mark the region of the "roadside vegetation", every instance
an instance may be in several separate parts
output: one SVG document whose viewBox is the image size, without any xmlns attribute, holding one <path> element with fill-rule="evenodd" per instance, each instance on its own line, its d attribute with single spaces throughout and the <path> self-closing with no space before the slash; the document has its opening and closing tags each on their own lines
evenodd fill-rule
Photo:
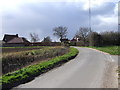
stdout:
<svg viewBox="0 0 120 90">
<path fill-rule="evenodd" d="M 51 59 L 52 60 L 44 61 L 44 62 L 33 65 L 31 65 L 27 67 L 25 67 L 17 71 L 10 73 L 8 73 L 4 75 L 1 77 L 0 78 L 0 83 L 3 87 L 3 89 L 5 88 L 9 88 L 19 85 L 19 84 L 27 82 L 33 79 L 34 77 L 39 75 L 51 69 L 56 66 L 61 65 L 61 64 L 66 62 L 69 61 L 69 60 L 74 58 L 79 52 L 78 50 L 74 48 L 70 48 L 70 51 L 67 53 L 61 56 L 56 57 Z"/>
<path fill-rule="evenodd" d="M 41 49 L 47 46 L 27 46 L 25 47 L 0 47 L 1 50 L 2 48 L 2 54 L 10 53 L 17 52 L 26 51 L 30 50 Z"/>
<path fill-rule="evenodd" d="M 93 48 L 101 51 L 106 52 L 112 55 L 120 55 L 120 49 L 119 51 L 120 46 L 110 46 L 100 47 L 96 47 L 90 46 L 88 47 Z"/>
<path fill-rule="evenodd" d="M 41 48 L 34 50 L 25 51 L 15 52 L 7 53 L 3 53 L 2 58 L 1 56 L 2 62 L 2 74 L 5 74 L 9 72 L 14 72 L 12 71 L 18 70 L 24 67 L 29 65 L 38 63 L 39 61 L 39 63 L 43 61 L 45 61 L 57 56 L 60 56 L 70 51 L 69 50 L 69 49 L 65 47 L 59 46 L 57 47 L 47 47 Z M 30 48 L 33 49 L 35 48 Z M 24 48 L 22 49 L 24 50 Z"/>
</svg>

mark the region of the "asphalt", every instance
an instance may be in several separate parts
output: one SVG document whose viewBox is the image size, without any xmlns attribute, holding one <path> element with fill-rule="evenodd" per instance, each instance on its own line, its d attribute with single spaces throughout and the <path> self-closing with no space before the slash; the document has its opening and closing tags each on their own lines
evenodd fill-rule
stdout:
<svg viewBox="0 0 120 90">
<path fill-rule="evenodd" d="M 79 53 L 76 58 L 66 63 L 61 66 L 54 69 L 48 72 L 37 77 L 33 80 L 32 81 L 25 84 L 22 84 L 16 87 L 17 88 L 118 88 L 118 83 L 116 70 L 118 65 L 118 56 L 109 55 L 109 54 L 101 52 L 97 50 L 87 48 L 77 47 L 76 47 L 79 51 Z"/>
</svg>

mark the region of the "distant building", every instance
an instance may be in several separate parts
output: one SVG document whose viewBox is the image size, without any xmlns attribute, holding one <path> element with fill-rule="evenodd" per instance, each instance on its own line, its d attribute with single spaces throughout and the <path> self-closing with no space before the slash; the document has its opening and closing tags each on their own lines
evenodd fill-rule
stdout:
<svg viewBox="0 0 120 90">
<path fill-rule="evenodd" d="M 1 48 L 4 43 L 5 45 L 5 42 L 1 40 L 0 41 L 0 46 Z"/>
<path fill-rule="evenodd" d="M 60 39 L 61 42 L 68 42 L 70 40 L 66 38 L 64 39 Z"/>
<path fill-rule="evenodd" d="M 18 38 L 18 34 L 14 35 L 11 35 L 5 34 L 3 38 L 3 41 L 6 42 L 6 43 L 14 38 Z"/>
<path fill-rule="evenodd" d="M 73 42 L 79 42 L 80 40 L 80 39 L 75 37 L 70 41 Z"/>
<path fill-rule="evenodd" d="M 71 40 L 70 41 L 70 45 L 72 46 L 76 46 L 80 43 L 80 39 L 76 37 L 75 37 Z"/>
<path fill-rule="evenodd" d="M 16 35 L 11 35 L 5 34 L 2 41 L 6 43 L 3 43 L 3 46 L 10 46 L 8 47 L 17 46 L 29 46 L 30 42 L 25 38 L 23 37 L 19 37 L 17 33 Z"/>
</svg>

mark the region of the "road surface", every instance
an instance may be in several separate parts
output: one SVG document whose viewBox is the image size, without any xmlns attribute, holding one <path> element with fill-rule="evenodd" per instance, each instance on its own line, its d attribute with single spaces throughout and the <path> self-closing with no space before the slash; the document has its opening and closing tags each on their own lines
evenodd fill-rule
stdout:
<svg viewBox="0 0 120 90">
<path fill-rule="evenodd" d="M 86 48 L 76 47 L 79 51 L 79 52 L 78 56 L 74 59 L 68 62 L 63 65 L 48 72 L 37 77 L 32 81 L 25 84 L 22 84 L 16 87 L 17 88 L 118 88 L 117 74 L 116 72 L 118 60 L 117 56 L 112 56 L 108 54 L 92 49 Z"/>
</svg>

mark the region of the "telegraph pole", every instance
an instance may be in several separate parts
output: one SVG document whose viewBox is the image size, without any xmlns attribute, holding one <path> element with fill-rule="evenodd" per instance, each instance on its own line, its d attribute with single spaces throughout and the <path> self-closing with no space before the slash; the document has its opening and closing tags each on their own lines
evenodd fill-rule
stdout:
<svg viewBox="0 0 120 90">
<path fill-rule="evenodd" d="M 89 0 L 89 28 L 91 32 L 91 0 Z"/>
</svg>

